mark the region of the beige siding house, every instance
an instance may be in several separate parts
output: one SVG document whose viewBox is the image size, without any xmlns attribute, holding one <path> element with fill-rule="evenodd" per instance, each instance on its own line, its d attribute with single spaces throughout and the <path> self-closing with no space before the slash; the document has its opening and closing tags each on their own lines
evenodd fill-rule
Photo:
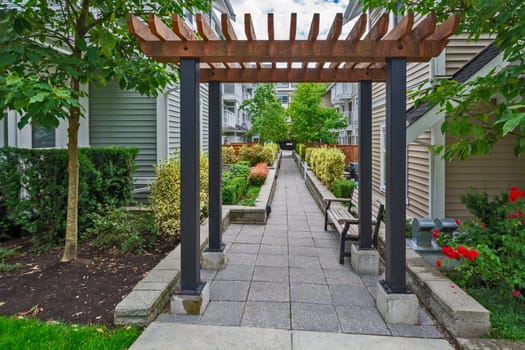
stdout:
<svg viewBox="0 0 525 350">
<path fill-rule="evenodd" d="M 407 216 L 412 218 L 421 217 L 440 217 L 447 216 L 464 218 L 468 216 L 468 212 L 459 199 L 459 195 L 474 187 L 491 195 L 507 190 L 512 185 L 525 187 L 525 160 L 517 160 L 513 154 L 513 139 L 504 139 L 495 148 L 491 155 L 473 158 L 466 161 L 455 161 L 447 162 L 429 152 L 429 145 L 450 143 L 454 140 L 441 134 L 440 128 L 444 115 L 440 114 L 437 107 L 421 105 L 413 109 L 413 101 L 407 98 Z M 407 63 L 407 90 L 413 90 L 422 84 L 426 84 L 435 79 L 455 79 L 461 82 L 465 82 L 478 76 L 482 76 L 493 68 L 502 69 L 507 65 L 489 37 L 483 37 L 477 42 L 468 41 L 465 34 L 453 36 L 443 53 L 438 57 L 426 63 Z M 372 184 L 375 201 L 385 202 L 386 154 L 385 150 L 386 120 L 385 84 L 372 84 L 373 104 L 372 114 L 373 122 L 373 135 Z M 380 17 L 374 14 L 369 17 L 373 20 Z M 375 23 L 371 21 L 369 28 Z"/>
</svg>

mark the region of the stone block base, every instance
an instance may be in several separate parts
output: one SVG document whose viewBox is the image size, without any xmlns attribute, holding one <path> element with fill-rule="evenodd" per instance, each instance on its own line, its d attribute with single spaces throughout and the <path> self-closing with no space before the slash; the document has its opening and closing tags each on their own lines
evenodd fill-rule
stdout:
<svg viewBox="0 0 525 350">
<path fill-rule="evenodd" d="M 418 300 L 416 294 L 400 293 L 387 293 L 383 285 L 380 280 L 377 285 L 376 304 L 379 312 L 387 324 L 402 324 L 413 325 L 418 323 Z"/>
<path fill-rule="evenodd" d="M 351 265 L 354 272 L 360 275 L 378 275 L 379 271 L 379 256 L 378 251 L 374 249 L 360 250 L 358 245 L 352 245 L 351 250 Z"/>
<path fill-rule="evenodd" d="M 174 294 L 171 299 L 171 303 L 170 312 L 174 314 L 199 315 L 203 314 L 210 300 L 210 290 L 209 283 L 206 283 L 204 286 L 200 295 L 194 295 Z"/>
<path fill-rule="evenodd" d="M 223 251 L 205 251 L 201 253 L 200 260 L 200 265 L 202 269 L 220 270 L 224 269 L 227 262 L 227 257 Z"/>
</svg>

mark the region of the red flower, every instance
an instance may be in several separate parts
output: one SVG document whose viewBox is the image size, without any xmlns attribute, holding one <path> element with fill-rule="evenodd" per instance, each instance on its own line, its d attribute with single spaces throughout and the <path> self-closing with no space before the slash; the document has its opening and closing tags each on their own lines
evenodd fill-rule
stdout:
<svg viewBox="0 0 525 350">
<path fill-rule="evenodd" d="M 436 238 L 440 237 L 439 236 L 440 231 L 438 229 L 434 229 L 432 232 L 432 236 Z"/>
<path fill-rule="evenodd" d="M 515 212 L 508 215 L 509 219 L 512 219 L 521 217 L 522 215 L 521 211 L 518 209 L 516 209 Z"/>
<path fill-rule="evenodd" d="M 509 199 L 510 202 L 514 202 L 518 200 L 521 194 L 519 189 L 517 187 L 513 186 L 510 190 Z"/>
<path fill-rule="evenodd" d="M 454 249 L 454 248 L 449 246 L 447 247 L 442 247 L 442 251 L 448 258 L 453 259 L 459 258 L 460 256 Z"/>
<path fill-rule="evenodd" d="M 521 195 L 524 199 L 525 198 L 525 189 L 521 191 Z"/>
<path fill-rule="evenodd" d="M 457 250 L 456 248 L 458 254 L 464 257 L 466 257 L 466 254 L 468 254 L 469 250 L 463 246 L 461 245 L 457 247 Z"/>
<path fill-rule="evenodd" d="M 473 250 L 467 250 L 467 251 L 464 256 L 467 260 L 472 261 L 476 259 L 479 255 L 479 254 L 476 250 L 472 249 Z"/>
<path fill-rule="evenodd" d="M 437 267 L 441 267 L 442 263 L 442 262 L 439 258 L 437 261 L 436 259 L 436 263 Z"/>
<path fill-rule="evenodd" d="M 486 223 L 482 223 L 482 228 L 486 228 L 487 226 L 487 224 Z"/>
<path fill-rule="evenodd" d="M 460 223 L 460 219 L 455 219 L 456 226 L 457 224 L 459 227 Z"/>
<path fill-rule="evenodd" d="M 512 292 L 513 296 L 517 298 L 520 296 L 520 292 L 519 291 L 514 289 Z"/>
</svg>

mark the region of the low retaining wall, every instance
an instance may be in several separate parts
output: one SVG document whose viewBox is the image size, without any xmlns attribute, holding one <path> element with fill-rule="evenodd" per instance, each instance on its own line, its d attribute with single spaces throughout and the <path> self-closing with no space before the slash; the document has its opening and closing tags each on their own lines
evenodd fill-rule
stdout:
<svg viewBox="0 0 525 350">
<path fill-rule="evenodd" d="M 407 281 L 409 286 L 418 297 L 420 301 L 447 330 L 452 336 L 460 338 L 475 338 L 487 333 L 490 329 L 489 311 L 480 304 L 410 248 L 406 248 L 406 261 Z M 335 197 L 316 177 L 311 170 L 306 170 L 305 182 L 308 189 L 322 211 L 323 207 L 322 198 Z M 384 258 L 384 233 L 379 235 L 378 249 L 380 256 Z M 303 164 L 296 155 L 296 163 L 301 170 Z"/>
</svg>

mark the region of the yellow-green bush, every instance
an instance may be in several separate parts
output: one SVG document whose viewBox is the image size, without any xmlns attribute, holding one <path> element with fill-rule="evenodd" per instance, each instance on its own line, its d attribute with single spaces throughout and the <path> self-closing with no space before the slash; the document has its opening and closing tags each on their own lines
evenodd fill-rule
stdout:
<svg viewBox="0 0 525 350">
<path fill-rule="evenodd" d="M 151 187 L 150 203 L 155 217 L 155 222 L 161 233 L 173 235 L 180 237 L 180 163 L 179 156 L 168 160 L 162 164 L 155 167 L 157 178 Z M 208 160 L 206 156 L 201 155 L 200 162 L 200 216 L 201 222 L 207 218 L 208 214 Z"/>
<path fill-rule="evenodd" d="M 314 148 L 305 148 L 305 152 L 304 159 L 309 165 L 310 163 L 310 159 L 312 152 Z"/>
<path fill-rule="evenodd" d="M 222 146 L 221 155 L 221 163 L 224 164 L 232 164 L 236 162 L 237 161 L 237 157 L 236 157 L 234 148 L 230 146 Z"/>
<path fill-rule="evenodd" d="M 268 149 L 271 151 L 272 155 L 272 159 L 270 163 L 266 163 L 269 165 L 272 165 L 279 153 L 280 149 L 278 144 L 272 143 L 267 143 L 264 145 L 264 149 Z"/>
<path fill-rule="evenodd" d="M 343 152 L 336 148 L 330 148 L 323 147 L 319 148 L 307 148 L 307 156 L 310 166 L 315 174 L 324 185 L 331 190 L 335 179 L 343 178 L 345 161 L 345 156 Z"/>
<path fill-rule="evenodd" d="M 296 150 L 300 157 L 304 160 L 305 156 L 305 152 L 307 147 L 306 146 L 305 144 L 297 144 L 296 146 Z"/>
<path fill-rule="evenodd" d="M 271 148 L 265 148 L 260 144 L 254 144 L 256 145 L 249 146 L 243 145 L 239 151 L 239 161 L 249 161 L 252 167 L 258 163 L 263 162 L 269 165 L 273 164 L 273 156 Z"/>
</svg>

